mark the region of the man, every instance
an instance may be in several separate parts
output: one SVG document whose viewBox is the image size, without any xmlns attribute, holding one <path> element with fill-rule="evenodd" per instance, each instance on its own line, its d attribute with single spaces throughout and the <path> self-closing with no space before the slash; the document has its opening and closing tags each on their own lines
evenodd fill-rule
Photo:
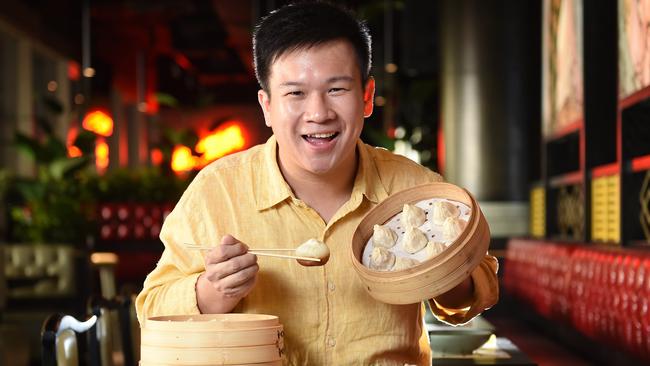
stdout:
<svg viewBox="0 0 650 366">
<path fill-rule="evenodd" d="M 442 180 L 439 175 L 400 156 L 363 144 L 359 139 L 364 121 L 373 111 L 374 80 L 370 76 L 370 38 L 367 27 L 347 12 L 335 6 L 317 2 L 283 7 L 264 18 L 256 28 L 253 39 L 256 75 L 261 86 L 258 97 L 266 123 L 274 131 L 267 143 L 216 161 L 201 171 L 166 220 L 161 235 L 165 250 L 157 267 L 148 277 L 137 300 L 139 320 L 152 315 L 242 312 L 278 315 L 285 330 L 286 365 L 430 364 L 430 352 L 422 326 L 422 306 L 418 304 L 396 306 L 380 303 L 367 294 L 349 262 L 348 252 L 354 230 L 366 212 L 393 193 L 420 184 Z M 496 260 L 487 255 L 483 262 L 463 283 L 431 302 L 434 314 L 451 324 L 465 322 L 495 303 L 497 298 Z M 326 265 L 305 268 L 296 262 L 252 255 L 248 248 L 294 248 L 310 238 L 318 239 L 329 245 L 331 256 Z M 184 249 L 185 242 L 216 246 L 204 255 Z"/>
</svg>

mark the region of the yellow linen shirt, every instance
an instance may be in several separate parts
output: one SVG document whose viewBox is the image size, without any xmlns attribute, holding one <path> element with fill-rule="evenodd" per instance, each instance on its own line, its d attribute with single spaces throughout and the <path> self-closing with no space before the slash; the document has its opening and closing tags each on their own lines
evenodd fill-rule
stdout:
<svg viewBox="0 0 650 366">
<path fill-rule="evenodd" d="M 170 215 L 166 218 L 160 237 L 166 247 L 156 268 L 149 274 L 137 299 L 137 311 L 141 325 L 145 317 L 176 314 L 199 314 L 194 287 L 198 277 L 204 270 L 204 258 L 200 251 L 185 250 L 183 243 L 217 245 L 224 234 L 230 234 L 253 248 L 280 248 L 295 247 L 311 238 L 316 238 L 329 245 L 331 256 L 326 265 L 306 268 L 294 261 L 265 257 L 258 257 L 259 270 L 257 284 L 249 295 L 239 303 L 235 311 L 277 315 L 285 330 L 285 352 L 284 364 L 289 365 L 428 365 L 431 361 L 426 332 L 422 329 L 422 308 L 421 304 L 403 305 L 390 305 L 379 302 L 368 295 L 350 262 L 349 253 L 353 232 L 365 213 L 392 193 L 420 184 L 442 180 L 439 175 L 407 159 L 383 149 L 373 148 L 359 141 L 357 147 L 359 159 L 358 170 L 350 198 L 326 224 L 317 212 L 295 197 L 281 173 L 276 160 L 276 139 L 272 137 L 264 144 L 218 160 L 203 169 L 192 182 Z M 456 310 L 444 309 L 432 301 L 433 312 L 441 319 L 451 323 L 465 322 L 495 303 L 497 298 L 496 260 L 488 255 L 472 275 L 475 287 L 475 301 L 470 309 Z"/>
</svg>

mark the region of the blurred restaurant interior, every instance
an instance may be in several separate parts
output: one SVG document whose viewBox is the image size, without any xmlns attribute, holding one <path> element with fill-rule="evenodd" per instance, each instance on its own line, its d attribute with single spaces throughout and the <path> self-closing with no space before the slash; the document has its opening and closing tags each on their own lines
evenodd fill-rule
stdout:
<svg viewBox="0 0 650 366">
<path fill-rule="evenodd" d="M 351 0 L 343 2 L 368 21 L 373 36 L 372 73 L 377 83 L 374 113 L 365 123 L 362 140 L 409 157 L 471 192 L 479 203 L 491 230 L 490 252 L 499 259 L 500 302 L 480 317 L 490 327 L 505 352 L 434 360 L 434 364 L 640 365 L 650 363 L 650 0 L 589 1 L 585 0 Z M 0 8 L 0 365 L 46 365 L 49 320 L 57 312 L 85 320 L 94 314 L 107 321 L 103 333 L 76 334 L 79 365 L 137 365 L 139 328 L 133 314 L 133 298 L 162 253 L 160 226 L 193 177 L 205 165 L 221 157 L 264 142 L 270 137 L 257 100 L 258 86 L 252 66 L 251 30 L 259 19 L 288 0 L 2 0 Z"/>
</svg>

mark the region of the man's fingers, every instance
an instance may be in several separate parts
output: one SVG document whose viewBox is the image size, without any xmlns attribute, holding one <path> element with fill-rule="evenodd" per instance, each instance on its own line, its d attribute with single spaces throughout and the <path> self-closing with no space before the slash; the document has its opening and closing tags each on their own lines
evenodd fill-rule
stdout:
<svg viewBox="0 0 650 366">
<path fill-rule="evenodd" d="M 221 240 L 221 245 L 230 245 L 241 244 L 248 249 L 248 247 L 230 234 L 226 234 L 228 235 L 224 235 Z"/>
<path fill-rule="evenodd" d="M 227 288 L 224 295 L 228 297 L 237 297 L 242 298 L 248 295 L 253 288 L 257 281 L 257 277 L 254 276 L 243 283 L 235 287 L 231 288 Z"/>
<path fill-rule="evenodd" d="M 218 263 L 227 261 L 232 258 L 244 255 L 248 250 L 247 246 L 239 242 L 231 244 L 224 244 L 217 246 L 206 254 L 206 264 Z"/>
<path fill-rule="evenodd" d="M 224 277 L 219 277 L 224 273 L 215 272 L 207 275 L 207 279 L 209 280 L 216 291 L 224 295 L 233 296 L 239 293 L 239 289 L 243 288 L 247 288 L 247 284 L 250 284 L 250 288 L 255 282 L 259 268 L 257 264 L 254 264 L 237 272 Z"/>
<path fill-rule="evenodd" d="M 226 235 L 221 239 L 221 244 L 211 250 L 206 254 L 205 261 L 205 266 L 206 270 L 205 277 L 211 284 L 215 291 L 223 296 L 233 298 L 241 298 L 247 295 L 252 289 L 256 282 L 257 274 L 259 270 L 257 263 L 257 256 L 253 254 L 247 253 L 248 247 L 230 235 Z"/>
<path fill-rule="evenodd" d="M 257 256 L 250 254 L 245 254 L 228 259 L 230 260 L 211 263 L 206 260 L 206 271 L 212 272 L 209 278 L 213 281 L 219 280 L 227 277 L 254 265 L 257 263 Z"/>
<path fill-rule="evenodd" d="M 233 288 L 238 287 L 248 282 L 254 278 L 258 272 L 259 268 L 257 264 L 254 264 L 250 266 L 228 276 L 221 279 L 221 282 L 223 282 L 225 288 Z"/>
</svg>

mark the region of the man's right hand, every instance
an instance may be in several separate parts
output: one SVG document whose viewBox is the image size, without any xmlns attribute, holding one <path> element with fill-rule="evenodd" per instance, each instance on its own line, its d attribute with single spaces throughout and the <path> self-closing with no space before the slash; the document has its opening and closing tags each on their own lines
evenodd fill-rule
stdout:
<svg viewBox="0 0 650 366">
<path fill-rule="evenodd" d="M 230 235 L 226 235 L 221 239 L 221 244 L 208 252 L 205 258 L 205 272 L 197 279 L 196 290 L 197 304 L 201 313 L 227 313 L 233 310 L 240 300 L 250 293 L 255 285 L 259 268 L 257 264 L 257 256 L 247 253 L 248 247 Z"/>
</svg>

